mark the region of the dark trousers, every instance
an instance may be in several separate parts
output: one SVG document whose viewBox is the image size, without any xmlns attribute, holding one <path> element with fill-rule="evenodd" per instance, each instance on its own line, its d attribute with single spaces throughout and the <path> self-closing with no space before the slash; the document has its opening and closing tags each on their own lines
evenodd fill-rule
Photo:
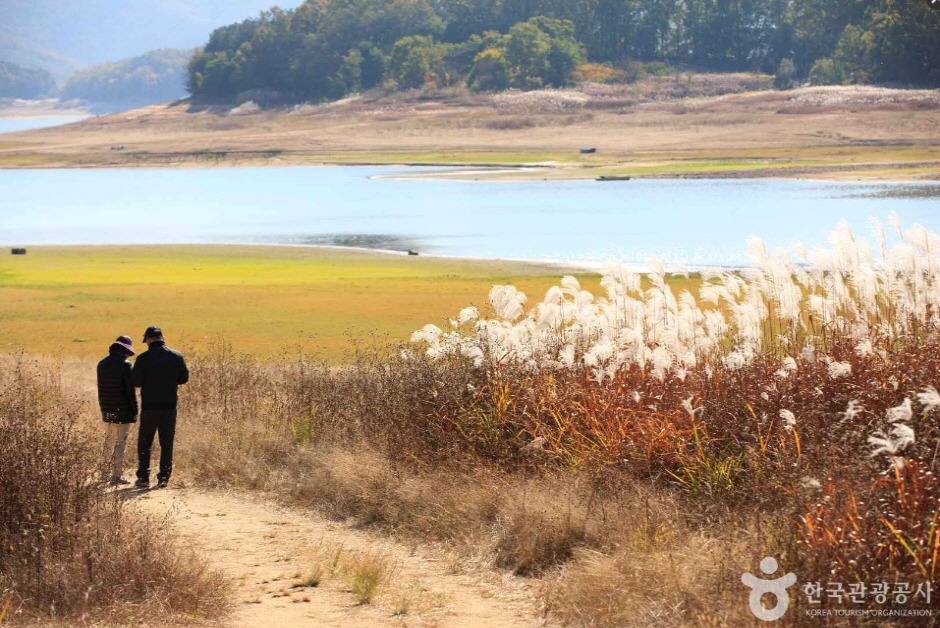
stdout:
<svg viewBox="0 0 940 628">
<path fill-rule="evenodd" d="M 137 474 L 138 480 L 149 481 L 150 471 L 151 454 L 154 437 L 158 433 L 161 451 L 159 471 L 157 477 L 158 481 L 164 480 L 168 481 L 172 472 L 173 450 L 177 413 L 176 409 L 161 409 L 146 408 L 141 411 L 138 444 L 138 454 L 139 464 Z"/>
</svg>

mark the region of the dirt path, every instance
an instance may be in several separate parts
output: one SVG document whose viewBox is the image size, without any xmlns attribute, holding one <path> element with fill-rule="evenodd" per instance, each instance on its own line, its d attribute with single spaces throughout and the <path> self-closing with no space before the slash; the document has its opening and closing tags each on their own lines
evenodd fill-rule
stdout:
<svg viewBox="0 0 940 628">
<path fill-rule="evenodd" d="M 532 585 L 518 578 L 483 569 L 474 569 L 419 548 L 411 548 L 307 513 L 284 509 L 243 492 L 207 492 L 186 487 L 145 493 L 134 501 L 146 513 L 167 518 L 180 535 L 206 554 L 211 563 L 234 579 L 234 614 L 225 626 L 274 628 L 291 627 L 370 628 L 388 626 L 406 626 L 444 628 L 509 628 L 542 626 L 536 614 Z M 358 604 L 349 584 L 348 566 L 364 555 L 381 556 L 394 573 L 371 604 Z M 327 568 L 317 587 L 301 586 L 302 582 L 319 569 Z"/>
</svg>

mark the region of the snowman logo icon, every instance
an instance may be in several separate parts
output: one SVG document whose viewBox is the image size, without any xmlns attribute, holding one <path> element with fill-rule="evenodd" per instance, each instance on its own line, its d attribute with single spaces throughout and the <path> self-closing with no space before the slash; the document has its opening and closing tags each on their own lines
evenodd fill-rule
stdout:
<svg viewBox="0 0 940 628">
<path fill-rule="evenodd" d="M 787 589 L 796 582 L 797 576 L 793 573 L 788 573 L 776 579 L 766 579 L 760 578 L 746 571 L 741 577 L 742 583 L 751 589 L 749 596 L 749 607 L 753 615 L 760 620 L 769 622 L 778 620 L 788 611 L 790 599 Z M 760 570 L 766 575 L 773 575 L 778 570 L 778 562 L 772 557 L 765 557 L 760 563 Z M 774 607 L 767 609 L 761 603 L 761 598 L 766 593 L 771 593 L 775 598 L 776 602 Z"/>
</svg>

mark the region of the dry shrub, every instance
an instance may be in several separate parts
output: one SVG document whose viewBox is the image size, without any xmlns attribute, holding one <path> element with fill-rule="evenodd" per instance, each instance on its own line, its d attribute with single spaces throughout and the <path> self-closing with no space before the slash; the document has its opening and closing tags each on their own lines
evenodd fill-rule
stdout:
<svg viewBox="0 0 940 628">
<path fill-rule="evenodd" d="M 55 371 L 39 370 L 21 361 L 4 361 L 0 377 L 0 478 L 0 599 L 12 595 L 14 619 L 50 617 L 109 617 L 111 621 L 134 622 L 172 618 L 176 616 L 217 617 L 227 611 L 227 580 L 208 569 L 204 561 L 178 548 L 161 523 L 129 512 L 122 501 L 106 496 L 101 485 L 100 450 L 91 435 L 80 430 L 81 405 L 60 392 Z"/>
<path fill-rule="evenodd" d="M 573 78 L 576 83 L 597 83 L 601 84 L 620 83 L 628 82 L 630 80 L 636 80 L 640 72 L 636 72 L 629 73 L 619 68 L 616 68 L 608 64 L 590 63 L 586 63 L 579 66 L 575 71 Z"/>
</svg>

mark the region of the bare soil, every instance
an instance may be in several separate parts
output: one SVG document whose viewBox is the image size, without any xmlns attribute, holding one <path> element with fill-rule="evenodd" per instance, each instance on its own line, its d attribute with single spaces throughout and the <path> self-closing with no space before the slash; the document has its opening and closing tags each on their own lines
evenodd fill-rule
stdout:
<svg viewBox="0 0 940 628">
<path fill-rule="evenodd" d="M 859 87 L 805 88 L 789 91 L 758 91 L 698 96 L 690 89 L 635 95 L 628 86 L 586 86 L 576 90 L 491 95 L 416 93 L 361 96 L 330 104 L 277 107 L 239 116 L 232 104 L 202 104 L 179 101 L 91 119 L 65 126 L 8 134 L 0 138 L 0 167 L 112 167 L 360 164 L 469 164 L 498 167 L 498 171 L 456 176 L 516 179 L 631 177 L 754 176 L 889 180 L 940 180 L 940 90 L 899 90 Z M 580 154 L 585 147 L 597 148 L 594 154 Z M 540 168 L 516 168 L 536 163 Z"/>
<path fill-rule="evenodd" d="M 410 547 L 304 511 L 282 508 L 253 495 L 239 492 L 212 492 L 191 488 L 174 488 L 146 492 L 136 500 L 143 512 L 167 519 L 183 539 L 204 552 L 212 565 L 235 580 L 235 614 L 225 626 L 269 628 L 283 627 L 368 628 L 383 626 L 453 628 L 523 628 L 543 625 L 535 611 L 533 585 L 523 579 L 470 565 L 427 547 Z M 340 549 L 347 556 L 367 554 L 382 556 L 392 566 L 392 575 L 371 604 L 358 604 L 341 574 L 325 575 L 317 587 L 302 586 L 312 570 L 316 548 Z"/>
</svg>

